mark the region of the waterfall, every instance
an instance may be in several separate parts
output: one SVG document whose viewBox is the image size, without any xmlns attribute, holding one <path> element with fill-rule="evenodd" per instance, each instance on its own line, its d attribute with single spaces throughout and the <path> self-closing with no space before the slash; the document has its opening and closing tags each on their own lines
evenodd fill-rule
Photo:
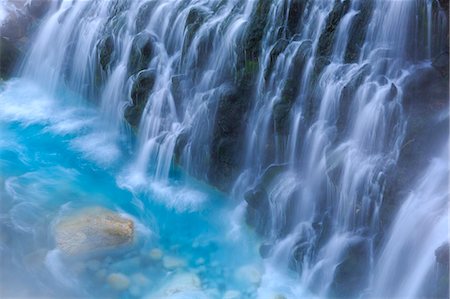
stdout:
<svg viewBox="0 0 450 299">
<path fill-rule="evenodd" d="M 267 266 L 292 270 L 298 274 L 297 282 L 321 297 L 400 296 L 415 298 L 424 294 L 434 263 L 434 251 L 446 238 L 446 201 L 448 194 L 441 188 L 447 175 L 446 159 L 433 161 L 408 198 L 398 200 L 396 217 L 385 222 L 386 198 L 407 140 L 410 122 L 407 97 L 413 78 L 432 68 L 432 61 L 448 43 L 448 19 L 437 0 L 386 1 L 366 0 L 315 1 L 311 0 L 199 0 L 177 1 L 152 0 L 78 1 L 65 0 L 52 7 L 40 28 L 21 68 L 21 75 L 40 84 L 54 94 L 62 85 L 99 106 L 101 118 L 100 128 L 115 140 L 134 132 L 137 138 L 131 150 L 134 159 L 123 169 L 123 181 L 132 188 L 146 188 L 154 181 L 166 184 L 178 167 L 195 177 L 230 193 L 235 201 L 245 205 L 245 221 L 261 235 Z M 413 227 L 423 226 L 420 231 L 430 239 L 421 245 Z"/>
<path fill-rule="evenodd" d="M 435 250 L 448 241 L 448 205 L 449 191 L 447 186 L 449 177 L 448 162 L 448 146 L 446 146 L 440 157 L 433 160 L 429 166 L 396 215 L 392 229 L 384 246 L 376 268 L 376 279 L 374 283 L 375 295 L 379 297 L 400 298 L 412 298 L 420 296 L 428 296 L 422 292 L 427 282 L 434 298 L 440 296 L 439 292 L 446 291 L 445 286 L 427 281 L 438 270 L 435 261 Z M 449 270 L 444 268 L 445 273 Z"/>
</svg>

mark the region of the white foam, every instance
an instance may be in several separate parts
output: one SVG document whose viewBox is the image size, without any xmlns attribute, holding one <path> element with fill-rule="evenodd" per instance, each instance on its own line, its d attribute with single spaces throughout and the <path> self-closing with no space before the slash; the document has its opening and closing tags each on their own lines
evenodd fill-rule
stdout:
<svg viewBox="0 0 450 299">
<path fill-rule="evenodd" d="M 67 267 L 64 264 L 61 257 L 61 253 L 57 248 L 48 252 L 45 260 L 45 264 L 49 271 L 53 275 L 57 282 L 67 287 L 76 287 L 78 283 L 76 279 L 67 271 Z"/>
<path fill-rule="evenodd" d="M 71 147 L 75 150 L 81 152 L 84 158 L 97 163 L 103 166 L 109 165 L 116 162 L 121 156 L 121 152 L 116 142 L 116 138 L 112 135 L 104 133 L 98 133 L 97 132 L 84 135 L 76 138 L 71 141 Z"/>
<path fill-rule="evenodd" d="M 156 180 L 153 178 L 146 176 L 139 172 L 134 172 L 132 168 L 125 170 L 117 179 L 117 185 L 121 188 L 129 190 L 134 193 L 146 193 L 150 195 L 151 199 L 163 204 L 170 209 L 176 210 L 178 212 L 194 212 L 202 209 L 204 205 L 208 200 L 208 196 L 207 194 L 189 186 L 184 184 L 176 185 L 164 181 Z"/>
<path fill-rule="evenodd" d="M 260 286 L 258 289 L 257 296 L 256 298 L 260 299 L 275 298 L 301 298 L 318 299 L 318 297 L 314 296 L 306 291 L 299 283 L 297 277 L 293 277 L 289 275 L 281 270 L 275 265 L 271 265 L 266 262 L 264 275 L 262 276 Z"/>
<path fill-rule="evenodd" d="M 0 109 L 0 119 L 8 121 L 15 121 L 24 126 L 35 125 L 40 125 L 44 127 L 43 131 L 58 135 L 75 135 L 70 143 L 72 149 L 81 153 L 83 157 L 101 166 L 105 166 L 113 163 L 121 157 L 121 151 L 118 145 L 118 134 L 109 131 L 103 125 L 103 121 L 97 115 L 95 109 L 85 105 L 80 105 L 79 100 L 73 95 L 63 95 L 56 98 L 49 95 L 33 83 L 23 79 L 18 79 L 9 81 L 5 85 L 5 90 L 0 93 L 0 101 L 2 104 L 2 109 Z"/>
<path fill-rule="evenodd" d="M 179 212 L 191 212 L 200 210 L 204 204 L 208 200 L 208 196 L 204 193 L 186 186 L 177 186 L 167 185 L 166 183 L 160 182 L 155 181 L 150 184 L 150 190 L 152 194 L 154 199 L 165 204 L 169 208 L 173 209 Z"/>
</svg>

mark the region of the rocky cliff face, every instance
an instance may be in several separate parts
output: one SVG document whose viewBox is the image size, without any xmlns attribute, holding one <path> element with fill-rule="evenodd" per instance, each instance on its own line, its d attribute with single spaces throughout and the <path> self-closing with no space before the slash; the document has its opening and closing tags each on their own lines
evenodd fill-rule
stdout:
<svg viewBox="0 0 450 299">
<path fill-rule="evenodd" d="M 6 1 L 0 8 L 2 11 L 2 17 L 0 21 L 0 78 L 7 79 L 13 74 L 17 65 L 23 57 L 26 51 L 30 46 L 30 39 L 33 33 L 39 27 L 39 22 L 50 8 L 51 4 L 51 0 L 34 0 L 30 1 Z"/>
</svg>

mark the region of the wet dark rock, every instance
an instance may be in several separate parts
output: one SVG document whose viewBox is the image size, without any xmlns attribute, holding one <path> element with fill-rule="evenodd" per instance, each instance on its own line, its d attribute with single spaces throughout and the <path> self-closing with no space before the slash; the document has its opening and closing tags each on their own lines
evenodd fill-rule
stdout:
<svg viewBox="0 0 450 299">
<path fill-rule="evenodd" d="M 450 247 L 448 242 L 446 242 L 435 250 L 435 252 L 436 262 L 443 265 L 449 265 L 449 255 Z"/>
<path fill-rule="evenodd" d="M 148 1 L 150 2 L 146 2 L 139 7 L 139 10 L 136 17 L 136 22 L 135 24 L 137 33 L 138 32 L 140 32 L 145 29 L 145 27 L 149 21 L 151 13 L 153 10 L 157 1 Z"/>
<path fill-rule="evenodd" d="M 303 0 L 292 0 L 290 4 L 288 17 L 287 21 L 287 25 L 290 32 L 293 33 L 297 32 L 297 28 L 301 19 L 307 2 Z"/>
<path fill-rule="evenodd" d="M 280 54 L 286 49 L 289 44 L 289 41 L 285 39 L 281 39 L 276 42 L 271 51 L 269 55 L 270 55 L 268 67 L 266 68 L 264 76 L 266 80 L 268 79 L 271 73 L 277 59 Z"/>
<path fill-rule="evenodd" d="M 245 60 L 249 60 L 253 61 L 258 60 L 261 52 L 261 42 L 263 38 L 264 32 L 267 22 L 269 11 L 270 11 L 271 1 L 259 0 L 256 4 L 256 8 L 250 22 L 249 26 L 245 35 L 245 42 L 244 46 Z"/>
<path fill-rule="evenodd" d="M 280 175 L 288 169 L 288 164 L 272 164 L 266 168 L 262 175 L 258 180 L 261 185 L 266 186 L 269 184 Z"/>
<path fill-rule="evenodd" d="M 14 1 L 9 4 L 15 8 L 10 10 L 5 11 L 6 15 L 0 26 L 0 78 L 5 79 L 9 78 L 13 73 L 16 65 L 19 61 L 21 57 L 28 47 L 30 39 L 29 38 L 36 28 L 40 20 L 48 10 L 50 6 L 50 0 L 32 0 L 30 1 Z"/>
<path fill-rule="evenodd" d="M 139 73 L 135 76 L 134 81 L 130 95 L 132 100 L 132 105 L 126 108 L 125 113 L 125 117 L 128 122 L 132 127 L 136 129 L 138 127 L 150 93 L 152 89 L 156 79 L 156 74 L 154 70 L 144 70 Z"/>
<path fill-rule="evenodd" d="M 270 254 L 273 246 L 271 244 L 267 243 L 264 243 L 260 245 L 259 249 L 259 253 L 262 258 L 266 258 L 269 257 Z"/>
<path fill-rule="evenodd" d="M 313 222 L 312 227 L 315 233 L 316 237 L 316 241 L 315 243 L 317 248 L 322 248 L 326 243 L 329 239 L 332 233 L 332 221 L 329 210 L 325 210 L 318 218 Z"/>
<path fill-rule="evenodd" d="M 47 13 L 51 6 L 52 0 L 30 0 L 32 1 L 27 1 L 26 7 L 29 14 L 35 18 L 42 18 Z"/>
<path fill-rule="evenodd" d="M 331 63 L 331 61 L 328 57 L 320 56 L 318 57 L 317 57 L 314 63 L 314 70 L 313 77 L 314 81 L 318 78 L 323 69 Z"/>
<path fill-rule="evenodd" d="M 246 222 L 246 224 L 254 229 L 256 233 L 260 235 L 261 236 L 267 236 L 269 231 L 270 231 L 270 224 L 271 218 L 270 211 L 268 210 L 258 210 L 248 206 L 246 210 L 245 218 Z"/>
<path fill-rule="evenodd" d="M 190 10 L 186 19 L 185 28 L 185 33 L 182 52 L 182 57 L 185 58 L 187 52 L 196 34 L 202 25 L 205 21 L 207 17 L 207 12 L 199 8 L 195 7 Z M 198 59 L 200 59 L 208 57 L 207 51 L 204 50 L 208 48 L 209 39 L 203 39 L 199 46 L 199 50 L 203 55 L 199 55 Z"/>
<path fill-rule="evenodd" d="M 311 241 L 306 238 L 302 238 L 296 242 L 291 251 L 291 256 L 289 262 L 289 268 L 294 271 L 301 273 L 303 269 L 303 267 L 305 260 L 310 253 L 311 249 L 312 249 L 311 244 L 312 246 Z"/>
<path fill-rule="evenodd" d="M 442 76 L 443 77 L 447 79 L 449 78 L 449 53 L 448 48 L 447 50 L 441 53 L 433 59 L 432 64 L 432 65 L 435 69 L 439 71 L 439 72 Z"/>
<path fill-rule="evenodd" d="M 182 95 L 182 90 L 183 76 L 181 75 L 176 75 L 171 78 L 171 86 L 172 94 L 176 102 L 178 102 L 178 99 L 181 99 Z"/>
<path fill-rule="evenodd" d="M 360 9 L 358 14 L 354 16 L 354 20 L 349 30 L 350 34 L 344 58 L 345 63 L 352 63 L 357 62 L 366 37 L 366 35 L 370 20 L 373 12 L 374 0 L 366 0 L 364 1 L 360 1 Z"/>
<path fill-rule="evenodd" d="M 0 32 L 2 37 L 6 38 L 12 41 L 17 41 L 27 36 L 29 30 L 33 19 L 28 15 L 24 14 L 20 12 L 16 12 L 16 13 L 8 15 L 1 26 Z"/>
<path fill-rule="evenodd" d="M 186 28 L 186 32 L 185 43 L 188 47 L 192 40 L 195 34 L 204 22 L 207 16 L 207 12 L 203 10 L 195 7 L 190 10 L 186 19 L 185 28 Z"/>
<path fill-rule="evenodd" d="M 12 42 L 8 39 L 1 37 L 0 40 L 0 78 L 5 79 L 9 78 L 13 74 L 15 66 L 19 60 L 22 55 L 21 50 Z"/>
<path fill-rule="evenodd" d="M 156 39 L 153 35 L 148 32 L 141 32 L 134 37 L 132 43 L 128 65 L 128 70 L 129 74 L 134 74 L 138 72 L 147 68 L 155 52 L 155 47 Z"/>
<path fill-rule="evenodd" d="M 273 108 L 273 117 L 275 132 L 280 135 L 286 135 L 289 133 L 290 123 L 290 112 L 293 105 L 299 92 L 300 91 L 303 71 L 306 64 L 307 60 L 311 54 L 311 42 L 304 42 L 298 49 L 293 60 L 283 89 L 281 98 L 275 104 Z"/>
<path fill-rule="evenodd" d="M 371 69 L 369 64 L 362 66 L 356 75 L 343 87 L 340 98 L 339 112 L 338 117 L 336 124 L 338 133 L 338 140 L 344 137 L 346 131 L 349 118 L 349 111 L 351 107 L 351 102 L 356 92 L 358 87 L 362 84 L 364 80 L 369 74 Z"/>
<path fill-rule="evenodd" d="M 112 55 L 114 51 L 114 40 L 112 35 L 110 35 L 98 41 L 97 48 L 98 57 L 100 64 L 101 68 L 105 71 L 110 64 L 112 59 Z"/>
<path fill-rule="evenodd" d="M 231 185 L 232 181 L 238 173 L 241 156 L 240 158 L 239 154 L 242 150 L 241 134 L 243 126 L 246 121 L 246 114 L 250 101 L 248 91 L 244 86 L 239 89 L 231 89 L 221 95 L 218 103 L 213 134 L 213 139 L 211 149 L 211 163 L 208 177 L 211 182 L 223 190 L 227 190 Z"/>
<path fill-rule="evenodd" d="M 380 238 L 393 219 L 395 211 L 397 211 L 400 204 L 398 200 L 405 197 L 410 193 L 411 183 L 418 180 L 418 174 L 429 165 L 430 159 L 440 154 L 438 151 L 443 146 L 449 135 L 449 121 L 448 116 L 443 116 L 448 109 L 449 89 L 448 80 L 442 77 L 440 73 L 434 68 L 425 68 L 418 71 L 408 78 L 403 90 L 403 108 L 408 120 L 407 123 L 405 136 L 396 167 L 386 171 L 386 185 L 383 196 L 383 201 L 380 212 L 381 229 L 379 233 Z"/>
<path fill-rule="evenodd" d="M 333 48 L 335 37 L 336 30 L 343 16 L 347 13 L 350 6 L 350 1 L 346 0 L 341 2 L 336 0 L 333 8 L 327 18 L 325 28 L 321 35 L 319 39 L 317 51 L 317 56 L 330 57 Z"/>
<path fill-rule="evenodd" d="M 257 187 L 248 191 L 244 194 L 244 198 L 248 205 L 255 209 L 265 209 L 269 208 L 269 201 L 267 193 L 262 187 Z"/>
<path fill-rule="evenodd" d="M 450 292 L 449 285 L 450 280 L 449 277 L 449 254 L 450 249 L 448 241 L 444 243 L 435 250 L 436 263 L 437 263 L 433 277 L 436 279 L 430 286 L 430 290 L 426 293 L 431 295 L 428 297 L 436 298 L 449 298 L 449 290 Z"/>
<path fill-rule="evenodd" d="M 289 113 L 291 109 L 292 105 L 292 99 L 287 97 L 284 97 L 274 105 L 273 111 L 275 127 L 275 131 L 279 134 L 286 134 L 288 133 L 289 125 L 288 126 L 289 120 Z"/>
<path fill-rule="evenodd" d="M 260 0 L 255 4 L 256 8 L 251 17 L 251 21 L 244 35 L 242 48 L 238 48 L 239 53 L 236 65 L 236 74 L 234 82 L 234 88 L 220 97 L 216 114 L 211 150 L 211 165 L 208 176 L 211 182 L 223 190 L 228 190 L 240 167 L 240 159 L 239 155 L 242 145 L 242 129 L 246 121 L 248 109 L 250 105 L 254 89 L 254 82 L 259 70 L 259 58 L 261 51 L 261 44 L 271 4 L 270 1 Z"/>
<path fill-rule="evenodd" d="M 370 266 L 370 247 L 368 241 L 361 239 L 349 244 L 349 245 L 345 252 L 341 263 L 336 268 L 334 275 L 334 279 L 331 286 L 331 292 L 335 298 L 348 298 L 356 296 L 359 290 L 364 289 L 368 283 L 367 273 Z"/>
<path fill-rule="evenodd" d="M 268 167 L 258 179 L 256 185 L 248 190 L 244 195 L 244 199 L 248 204 L 246 212 L 246 220 L 247 224 L 255 229 L 257 233 L 264 236 L 267 233 L 271 223 L 270 204 L 267 188 L 271 184 L 283 173 L 287 170 L 287 164 L 273 164 Z M 286 225 L 286 229 L 290 226 Z M 284 231 L 280 233 L 286 233 Z"/>
<path fill-rule="evenodd" d="M 189 133 L 187 130 L 183 130 L 178 136 L 176 142 L 174 152 L 174 159 L 176 163 L 179 163 L 181 158 L 182 152 L 189 140 Z"/>
<path fill-rule="evenodd" d="M 440 7 L 443 9 L 447 12 L 447 17 L 449 13 L 449 0 L 438 0 Z"/>
</svg>

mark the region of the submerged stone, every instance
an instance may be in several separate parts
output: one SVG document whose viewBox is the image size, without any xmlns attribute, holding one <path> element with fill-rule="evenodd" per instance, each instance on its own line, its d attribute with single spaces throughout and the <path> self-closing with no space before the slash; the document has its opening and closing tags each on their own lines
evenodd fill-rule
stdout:
<svg viewBox="0 0 450 299">
<path fill-rule="evenodd" d="M 196 274 L 192 273 L 181 273 L 176 275 L 165 284 L 161 288 L 156 294 L 152 294 L 145 298 L 149 299 L 154 298 L 165 298 L 168 296 L 174 296 L 181 293 L 186 293 L 191 292 L 200 291 L 201 287 L 201 280 Z"/>
<path fill-rule="evenodd" d="M 259 285 L 261 281 L 262 275 L 260 269 L 255 265 L 248 265 L 241 267 L 237 270 L 236 275 L 237 278 L 244 281 L 252 284 Z"/>
<path fill-rule="evenodd" d="M 163 264 L 164 268 L 169 269 L 167 270 L 172 270 L 186 266 L 186 262 L 183 260 L 175 257 L 169 256 L 165 256 L 163 259 Z"/>
<path fill-rule="evenodd" d="M 132 220 L 125 218 L 114 212 L 104 208 L 98 207 L 90 207 L 82 210 L 59 221 L 56 226 L 55 231 L 55 238 L 57 246 L 63 253 L 73 256 L 77 255 L 93 253 L 104 250 L 117 248 L 117 247 L 131 243 L 134 236 L 134 224 Z"/>
<path fill-rule="evenodd" d="M 229 290 L 225 292 L 223 298 L 226 299 L 237 299 L 241 298 L 241 293 L 239 291 L 235 290 Z"/>
<path fill-rule="evenodd" d="M 128 289 L 130 284 L 130 279 L 129 281 L 128 277 L 121 273 L 112 273 L 107 277 L 107 281 L 110 286 L 114 289 L 120 291 L 122 291 Z"/>
<path fill-rule="evenodd" d="M 151 282 L 149 278 L 142 273 L 134 273 L 131 278 L 133 283 L 139 286 L 140 287 L 144 287 L 148 286 Z"/>
<path fill-rule="evenodd" d="M 150 259 L 151 259 L 155 261 L 161 260 L 161 259 L 163 255 L 163 254 L 162 250 L 158 249 L 159 248 L 155 248 L 151 250 L 149 254 Z"/>
</svg>

